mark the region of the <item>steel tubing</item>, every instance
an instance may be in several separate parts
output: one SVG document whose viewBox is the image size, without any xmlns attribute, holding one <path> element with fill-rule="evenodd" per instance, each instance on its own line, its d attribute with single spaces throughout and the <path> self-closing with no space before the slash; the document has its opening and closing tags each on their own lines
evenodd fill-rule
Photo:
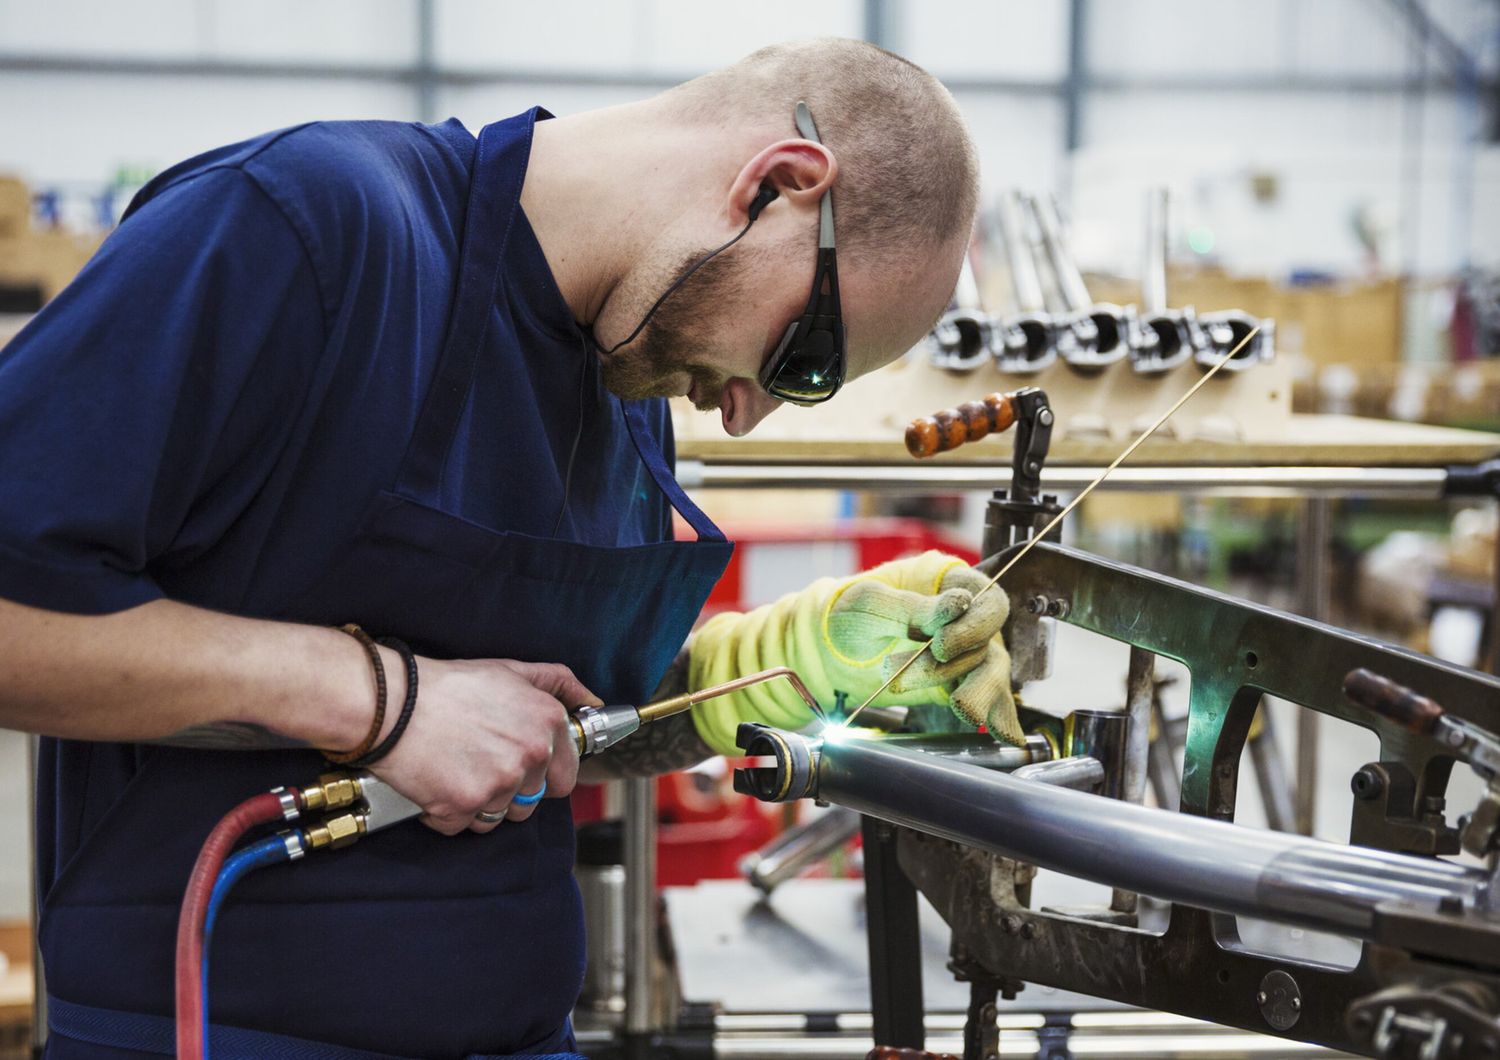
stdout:
<svg viewBox="0 0 1500 1060">
<path fill-rule="evenodd" d="M 1441 499 L 1448 476 L 1444 467 L 1305 467 L 1295 466 L 1199 467 L 1124 467 L 1114 471 L 1100 489 L 1148 492 L 1182 489 L 1255 493 L 1284 492 L 1330 496 L 1343 495 Z M 1003 464 L 944 463 L 875 465 L 711 463 L 688 459 L 678 462 L 678 478 L 686 488 L 799 488 L 928 491 L 955 489 L 991 489 L 1009 479 L 1008 453 Z M 1042 471 L 1043 489 L 1062 493 L 1080 489 L 1099 476 L 1100 468 L 1049 466 Z"/>
<path fill-rule="evenodd" d="M 1015 307 L 1018 312 L 1026 316 L 1045 313 L 1045 302 L 1039 275 L 1026 233 L 1019 193 L 1010 191 L 1001 196 L 997 204 L 996 218 L 1008 256 Z"/>
<path fill-rule="evenodd" d="M 1024 766 L 1014 771 L 1014 776 L 1034 783 L 1038 782 L 1074 790 L 1087 791 L 1097 790 L 1106 778 L 1106 769 L 1099 759 L 1082 754 Z"/>
<path fill-rule="evenodd" d="M 1026 747 L 1017 747 L 997 742 L 992 736 L 961 733 L 896 733 L 881 738 L 888 744 L 928 755 L 949 758 L 987 769 L 1012 770 L 1051 759 L 1050 746 L 1042 736 L 1028 736 Z"/>
<path fill-rule="evenodd" d="M 1168 223 L 1168 192 L 1166 188 L 1154 188 L 1147 194 L 1146 231 L 1142 272 L 1142 314 L 1147 317 L 1163 315 L 1168 309 L 1166 282 L 1167 267 Z"/>
<path fill-rule="evenodd" d="M 1467 911 L 1478 908 L 1487 879 L 1480 871 L 1449 863 L 1248 828 L 1206 818 L 1178 814 L 1042 784 L 872 741 L 849 738 L 823 742 L 817 763 L 815 797 L 897 824 L 1092 881 L 1206 909 L 1273 920 L 1311 929 L 1370 938 L 1377 903 L 1404 902 L 1434 909 L 1442 899 L 1457 900 Z"/>
<path fill-rule="evenodd" d="M 740 864 L 741 871 L 754 886 L 768 895 L 783 882 L 795 877 L 812 866 L 830 857 L 858 835 L 860 830 L 860 815 L 842 807 L 833 807 L 821 817 L 787 830 L 770 843 L 747 856 Z"/>
<path fill-rule="evenodd" d="M 656 889 L 656 783 L 653 777 L 625 780 L 625 814 L 623 858 L 625 865 L 625 925 L 626 997 L 625 1028 L 628 1034 L 643 1035 L 656 1029 L 654 992 Z"/>
</svg>

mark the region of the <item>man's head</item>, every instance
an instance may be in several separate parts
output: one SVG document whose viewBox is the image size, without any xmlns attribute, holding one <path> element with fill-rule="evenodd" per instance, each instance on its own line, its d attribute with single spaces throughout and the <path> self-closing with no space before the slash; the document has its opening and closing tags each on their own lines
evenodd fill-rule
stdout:
<svg viewBox="0 0 1500 1060">
<path fill-rule="evenodd" d="M 660 306 L 637 339 L 603 358 L 606 385 L 626 397 L 687 394 L 703 409 L 722 408 L 726 431 L 743 435 L 778 405 L 757 383 L 763 365 L 808 303 L 816 260 L 820 201 L 831 191 L 843 314 L 847 332 L 847 377 L 853 378 L 893 360 L 920 339 L 943 309 L 954 287 L 976 208 L 978 175 L 974 150 L 951 96 L 934 78 L 905 60 L 863 42 L 821 40 L 766 48 L 728 68 L 677 87 L 651 102 L 663 120 L 689 133 L 693 157 L 671 159 L 693 172 L 695 193 L 674 209 L 676 220 L 653 239 L 651 251 L 624 277 L 595 323 L 603 349 L 624 338 L 658 297 L 694 263 L 746 226 L 751 206 L 766 187 L 776 194 L 741 241 L 702 265 Z M 797 102 L 806 101 L 822 143 L 803 138 L 793 122 Z"/>
</svg>

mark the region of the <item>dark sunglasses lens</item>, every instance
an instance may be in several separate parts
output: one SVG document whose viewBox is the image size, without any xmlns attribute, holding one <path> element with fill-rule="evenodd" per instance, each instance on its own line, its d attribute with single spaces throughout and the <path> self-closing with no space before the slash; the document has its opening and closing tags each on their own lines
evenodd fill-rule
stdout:
<svg viewBox="0 0 1500 1060">
<path fill-rule="evenodd" d="M 773 395 L 792 401 L 816 401 L 828 398 L 837 390 L 840 383 L 838 367 L 838 352 L 833 332 L 821 329 L 805 332 L 788 348 L 783 351 L 782 358 L 767 388 Z"/>
</svg>

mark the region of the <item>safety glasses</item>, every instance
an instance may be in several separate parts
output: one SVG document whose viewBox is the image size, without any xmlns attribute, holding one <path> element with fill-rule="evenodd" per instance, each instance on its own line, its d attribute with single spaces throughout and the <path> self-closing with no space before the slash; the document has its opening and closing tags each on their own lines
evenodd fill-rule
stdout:
<svg viewBox="0 0 1500 1060">
<path fill-rule="evenodd" d="M 809 300 L 803 314 L 793 321 L 760 372 L 759 383 L 774 398 L 801 405 L 813 405 L 829 400 L 843 386 L 846 370 L 845 331 L 841 316 L 834 235 L 831 192 L 825 192 L 820 201 L 820 224 L 816 266 Z M 794 117 L 799 133 L 808 140 L 821 143 L 808 106 L 799 100 Z"/>
</svg>

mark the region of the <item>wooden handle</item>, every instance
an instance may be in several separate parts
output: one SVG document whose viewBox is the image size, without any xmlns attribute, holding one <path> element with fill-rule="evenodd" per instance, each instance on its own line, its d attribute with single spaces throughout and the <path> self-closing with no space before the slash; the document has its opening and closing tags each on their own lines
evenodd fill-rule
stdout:
<svg viewBox="0 0 1500 1060">
<path fill-rule="evenodd" d="M 905 431 L 905 444 L 910 454 L 917 458 L 925 458 L 954 449 L 967 442 L 977 441 L 990 434 L 1003 432 L 1015 422 L 1014 394 L 991 393 L 978 401 L 965 402 L 954 409 L 942 410 L 931 416 L 913 420 Z"/>
<path fill-rule="evenodd" d="M 1430 734 L 1444 714 L 1443 708 L 1434 701 L 1371 671 L 1361 668 L 1350 672 L 1344 677 L 1343 692 L 1353 703 L 1371 710 L 1417 734 Z"/>
</svg>

